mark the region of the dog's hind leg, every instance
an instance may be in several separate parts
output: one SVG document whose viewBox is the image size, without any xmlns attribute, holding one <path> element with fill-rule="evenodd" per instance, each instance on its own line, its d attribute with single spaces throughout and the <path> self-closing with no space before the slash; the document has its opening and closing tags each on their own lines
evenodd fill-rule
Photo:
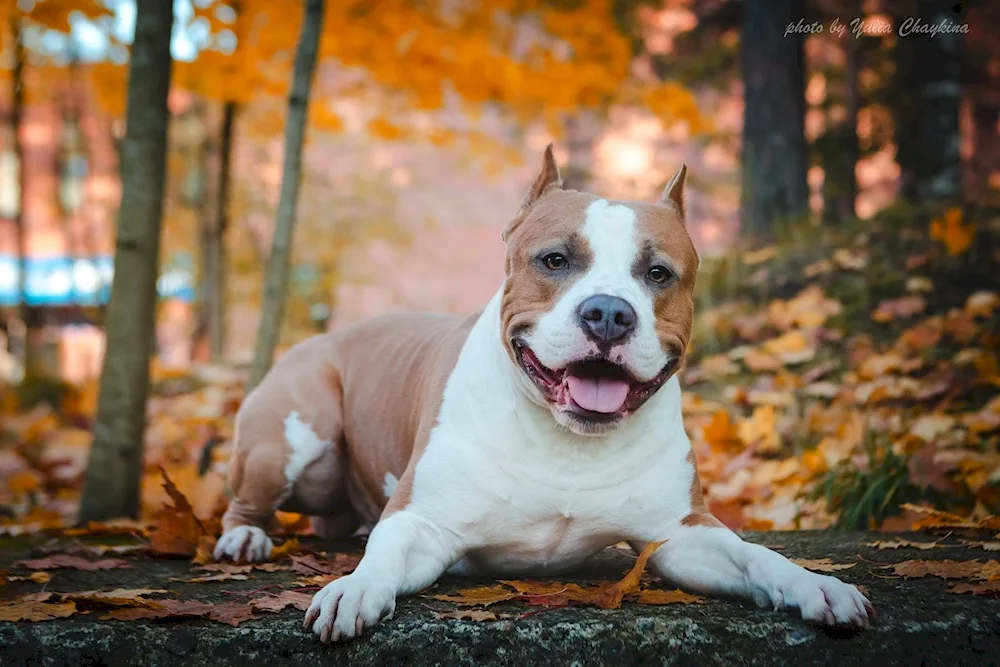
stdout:
<svg viewBox="0 0 1000 667">
<path fill-rule="evenodd" d="M 237 416 L 229 478 L 233 497 L 223 518 L 223 536 L 218 540 L 213 554 L 216 559 L 228 559 L 238 562 L 254 562 L 268 560 L 274 545 L 267 533 L 277 509 L 316 515 L 334 514 L 338 509 L 335 502 L 343 493 L 342 447 L 340 441 L 341 409 L 338 389 L 326 374 L 316 374 L 314 368 L 288 368 L 286 363 L 274 377 L 269 376 L 245 400 Z"/>
</svg>

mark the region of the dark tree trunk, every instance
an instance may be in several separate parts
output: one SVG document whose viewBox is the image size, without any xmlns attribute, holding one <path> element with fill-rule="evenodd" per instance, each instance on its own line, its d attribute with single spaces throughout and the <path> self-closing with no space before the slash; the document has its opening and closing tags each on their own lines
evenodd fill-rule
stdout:
<svg viewBox="0 0 1000 667">
<path fill-rule="evenodd" d="M 841 94 L 842 98 L 834 101 L 843 107 L 843 118 L 832 122 L 829 130 L 824 162 L 823 219 L 827 224 L 837 224 L 854 217 L 857 194 L 856 168 L 860 153 L 857 129 L 857 118 L 860 105 L 859 78 L 861 54 L 859 40 L 849 35 L 841 38 L 845 56 L 844 78 Z M 847 16 L 861 16 L 859 3 L 851 2 L 848 7 Z"/>
<path fill-rule="evenodd" d="M 804 55 L 802 34 L 785 34 L 787 27 L 802 17 L 801 6 L 792 0 L 746 0 L 743 4 L 743 25 L 741 37 L 742 72 L 745 85 L 745 100 L 742 157 L 741 222 L 745 232 L 758 237 L 769 237 L 775 222 L 805 217 L 808 213 L 808 189 L 806 177 L 808 166 L 807 146 L 804 131 Z"/>
<path fill-rule="evenodd" d="M 285 132 L 285 149 L 282 180 L 274 235 L 267 267 L 261 321 L 252 364 L 248 389 L 257 385 L 270 368 L 279 339 L 285 310 L 288 276 L 301 173 L 301 162 L 308 107 L 323 20 L 324 0 L 305 0 L 304 16 L 296 54 Z"/>
<path fill-rule="evenodd" d="M 199 330 L 208 336 L 210 358 L 213 362 L 221 360 L 224 354 L 226 335 L 226 289 L 225 280 L 227 268 L 225 239 L 229 225 L 229 199 L 233 135 L 237 106 L 235 102 L 227 102 L 224 106 L 218 146 L 219 150 L 217 181 L 214 196 L 205 198 L 201 230 L 201 311 L 199 315 Z"/>
<path fill-rule="evenodd" d="M 961 97 L 960 83 L 962 34 L 943 31 L 933 36 L 910 29 L 909 34 L 898 38 L 895 53 L 899 88 L 896 109 L 896 128 L 897 158 L 901 171 L 901 192 L 910 201 L 955 200 L 962 197 L 959 113 Z M 951 10 L 947 3 L 927 0 L 917 2 L 916 16 L 903 14 L 898 8 L 895 17 L 897 28 L 906 28 L 906 22 L 918 17 L 923 25 L 959 24 L 963 19 Z"/>
<path fill-rule="evenodd" d="M 93 444 L 87 469 L 80 521 L 138 515 L 150 359 L 154 346 L 156 287 L 164 189 L 169 116 L 167 101 L 171 70 L 170 45 L 173 21 L 173 3 L 160 0 L 137 0 L 135 38 L 132 46 L 126 119 L 127 128 L 121 151 L 122 200 L 118 216 L 114 277 L 106 320 L 107 342 L 101 377 Z"/>
</svg>

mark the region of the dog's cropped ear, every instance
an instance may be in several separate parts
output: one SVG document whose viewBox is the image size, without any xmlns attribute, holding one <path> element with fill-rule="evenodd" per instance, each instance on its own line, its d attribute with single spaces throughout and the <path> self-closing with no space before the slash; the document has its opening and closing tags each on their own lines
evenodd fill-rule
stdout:
<svg viewBox="0 0 1000 667">
<path fill-rule="evenodd" d="M 541 171 L 521 204 L 520 213 L 524 212 L 533 205 L 551 189 L 562 189 L 562 178 L 553 153 L 553 144 L 549 143 L 544 151 Z"/>
<path fill-rule="evenodd" d="M 670 180 L 665 187 L 658 202 L 659 205 L 666 205 L 674 207 L 681 215 L 683 219 L 685 213 L 683 196 L 687 170 L 686 165 L 682 164 L 678 170 Z"/>
<path fill-rule="evenodd" d="M 544 151 L 541 171 L 523 200 L 518 213 L 511 225 L 507 226 L 502 233 L 502 238 L 505 242 L 517 222 L 521 220 L 527 211 L 548 192 L 555 189 L 561 189 L 563 185 L 561 175 L 553 153 L 553 144 L 549 143 Z"/>
</svg>

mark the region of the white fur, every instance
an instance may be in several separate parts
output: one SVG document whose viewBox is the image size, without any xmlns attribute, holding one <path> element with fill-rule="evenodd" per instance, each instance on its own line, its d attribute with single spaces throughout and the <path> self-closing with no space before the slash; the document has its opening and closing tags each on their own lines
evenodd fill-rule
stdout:
<svg viewBox="0 0 1000 667">
<path fill-rule="evenodd" d="M 597 199 L 588 207 L 582 232 L 593 255 L 593 261 L 587 273 L 562 295 L 550 312 L 540 317 L 533 330 L 525 337 L 525 341 L 543 365 L 549 368 L 560 369 L 575 361 L 598 352 L 595 343 L 587 338 L 579 324 L 578 311 L 582 302 L 591 296 L 603 294 L 622 298 L 632 306 L 637 316 L 636 331 L 626 342 L 613 348 L 609 354 L 612 360 L 625 366 L 639 380 L 648 381 L 657 376 L 671 359 L 662 348 L 656 334 L 653 301 L 643 285 L 632 273 L 633 264 L 640 251 L 637 238 L 635 211 L 626 205 L 609 203 L 606 199 Z"/>
<path fill-rule="evenodd" d="M 291 447 L 291 451 L 284 470 L 288 492 L 290 492 L 295 482 L 306 468 L 317 460 L 333 443 L 329 440 L 321 440 L 313 430 L 310 425 L 302 421 L 297 411 L 292 411 L 286 418 L 284 422 L 286 440 Z"/>
<path fill-rule="evenodd" d="M 598 439 L 577 435 L 553 421 L 551 411 L 527 397 L 519 369 L 509 361 L 499 337 L 500 293 L 496 295 L 470 333 L 445 389 L 438 422 L 415 469 L 410 505 L 378 523 L 370 536 L 364 557 L 355 572 L 330 584 L 314 597 L 305 622 L 326 641 L 352 638 L 393 612 L 395 596 L 425 588 L 445 571 L 500 574 L 553 573 L 572 567 L 605 547 L 626 539 L 635 543 L 669 540 L 653 558 L 659 572 L 686 586 L 703 591 L 741 594 L 774 605 L 798 606 L 805 618 L 827 622 L 867 623 L 863 597 L 854 588 L 829 577 L 812 574 L 760 546 L 747 544 L 726 529 L 686 527 L 680 522 L 691 512 L 690 489 L 695 471 L 687 459 L 691 447 L 681 420 L 679 382 L 673 377 L 644 406 L 613 431 Z M 591 283 L 605 289 L 615 288 L 615 271 L 603 262 Z M 600 217 L 619 233 L 627 223 L 623 212 Z M 609 236 L 606 250 L 621 259 L 628 249 Z M 632 293 L 619 282 L 622 293 Z"/>
<path fill-rule="evenodd" d="M 235 562 L 262 562 L 269 559 L 273 548 L 273 542 L 262 529 L 256 526 L 242 525 L 232 529 L 220 537 L 214 549 L 213 556 L 216 560 L 227 558 Z"/>
<path fill-rule="evenodd" d="M 398 485 L 398 479 L 392 474 L 387 472 L 384 477 L 383 490 L 386 499 L 389 499 L 395 491 Z"/>
</svg>

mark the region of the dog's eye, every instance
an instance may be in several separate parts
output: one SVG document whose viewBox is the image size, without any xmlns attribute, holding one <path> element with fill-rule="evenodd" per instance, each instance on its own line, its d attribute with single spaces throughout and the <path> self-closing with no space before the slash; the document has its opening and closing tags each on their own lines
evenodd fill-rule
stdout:
<svg viewBox="0 0 1000 667">
<path fill-rule="evenodd" d="M 547 269 L 553 271 L 557 271 L 566 268 L 568 265 L 568 260 L 562 253 L 551 253 L 541 258 Z"/>
<path fill-rule="evenodd" d="M 647 277 L 650 281 L 658 284 L 662 284 L 668 281 L 673 273 L 668 268 L 661 266 L 652 266 L 647 273 Z"/>
</svg>

